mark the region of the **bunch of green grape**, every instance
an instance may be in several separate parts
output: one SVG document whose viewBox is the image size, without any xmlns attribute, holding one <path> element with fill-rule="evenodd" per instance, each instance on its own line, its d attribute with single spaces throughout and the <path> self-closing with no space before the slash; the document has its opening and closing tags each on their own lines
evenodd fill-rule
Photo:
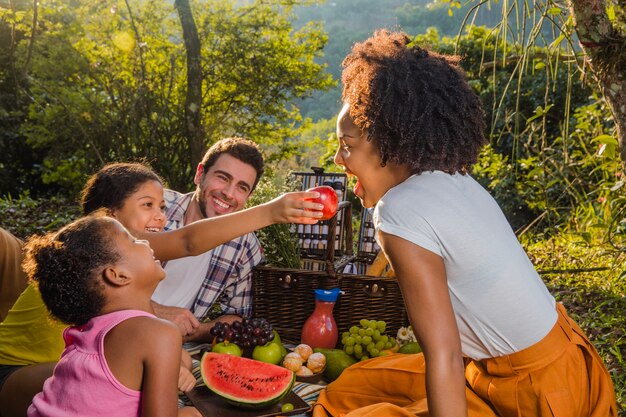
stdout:
<svg viewBox="0 0 626 417">
<path fill-rule="evenodd" d="M 397 343 L 394 338 L 385 334 L 386 324 L 384 321 L 361 319 L 358 325 L 353 325 L 347 332 L 343 332 L 341 341 L 344 352 L 354 357 L 359 360 L 365 360 L 371 358 L 388 354 L 390 349 L 397 347 Z"/>
</svg>

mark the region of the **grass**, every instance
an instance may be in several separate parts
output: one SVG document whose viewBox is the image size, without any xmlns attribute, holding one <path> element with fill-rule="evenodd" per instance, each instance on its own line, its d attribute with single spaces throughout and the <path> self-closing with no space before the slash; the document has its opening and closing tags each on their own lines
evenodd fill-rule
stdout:
<svg viewBox="0 0 626 417">
<path fill-rule="evenodd" d="M 536 240 L 526 239 L 523 243 L 532 260 L 540 271 L 545 283 L 557 300 L 563 303 L 570 315 L 586 333 L 603 359 L 614 383 L 620 417 L 626 417 L 626 281 L 624 277 L 624 268 L 625 254 L 621 248 L 615 248 L 606 242 L 603 235 L 597 234 L 594 239 L 582 239 L 575 235 L 562 235 L 546 240 Z"/>
<path fill-rule="evenodd" d="M 557 300 L 563 302 L 569 313 L 587 334 L 604 360 L 614 382 L 620 417 L 626 417 L 626 305 L 625 252 L 620 248 L 615 248 L 607 242 L 600 231 L 592 237 L 565 234 L 545 239 L 540 236 L 522 236 L 522 243 L 551 292 Z M 35 200 L 26 197 L 16 199 L 0 199 L 0 217 L 3 227 L 23 239 L 32 234 L 57 229 L 79 215 L 77 204 L 57 199 Z"/>
</svg>

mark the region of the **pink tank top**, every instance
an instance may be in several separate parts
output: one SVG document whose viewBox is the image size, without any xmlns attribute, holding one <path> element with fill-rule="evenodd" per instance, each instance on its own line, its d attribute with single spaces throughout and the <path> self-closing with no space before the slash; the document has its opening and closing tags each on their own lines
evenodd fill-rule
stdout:
<svg viewBox="0 0 626 417">
<path fill-rule="evenodd" d="M 128 416 L 136 417 L 141 415 L 141 391 L 132 390 L 122 385 L 113 375 L 104 357 L 104 337 L 111 329 L 124 320 L 135 317 L 156 317 L 148 312 L 133 310 L 123 310 L 95 317 L 83 326 L 66 328 L 64 335 L 66 348 L 54 370 L 53 376 L 47 379 L 41 393 L 37 394 L 28 410 L 28 417 L 50 417 L 55 416 L 80 417 L 93 417 Z"/>
</svg>

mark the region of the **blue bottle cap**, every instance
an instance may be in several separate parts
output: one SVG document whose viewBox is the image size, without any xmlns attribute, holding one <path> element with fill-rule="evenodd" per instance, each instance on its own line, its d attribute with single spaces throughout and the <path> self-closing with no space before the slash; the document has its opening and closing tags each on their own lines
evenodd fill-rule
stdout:
<svg viewBox="0 0 626 417">
<path fill-rule="evenodd" d="M 314 289 L 316 301 L 317 300 L 328 302 L 336 302 L 338 296 L 341 292 L 340 288 L 334 288 L 329 290 L 319 289 Z"/>
</svg>

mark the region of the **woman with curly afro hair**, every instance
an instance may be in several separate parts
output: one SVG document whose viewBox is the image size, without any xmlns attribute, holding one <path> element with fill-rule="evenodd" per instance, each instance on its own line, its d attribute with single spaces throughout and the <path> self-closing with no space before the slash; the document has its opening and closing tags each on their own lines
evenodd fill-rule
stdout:
<svg viewBox="0 0 626 417">
<path fill-rule="evenodd" d="M 492 416 L 617 416 L 615 395 L 610 376 L 592 344 L 547 290 L 494 199 L 469 174 L 486 139 L 484 117 L 479 99 L 469 87 L 456 57 L 441 55 L 415 45 L 407 35 L 381 30 L 365 41 L 355 45 L 343 63 L 343 106 L 338 116 L 336 162 L 350 176 L 357 177 L 354 192 L 365 208 L 372 208 L 376 238 L 395 272 L 412 326 L 423 353 L 415 355 L 393 355 L 360 362 L 348 368 L 320 394 L 313 416 Z"/>
</svg>

